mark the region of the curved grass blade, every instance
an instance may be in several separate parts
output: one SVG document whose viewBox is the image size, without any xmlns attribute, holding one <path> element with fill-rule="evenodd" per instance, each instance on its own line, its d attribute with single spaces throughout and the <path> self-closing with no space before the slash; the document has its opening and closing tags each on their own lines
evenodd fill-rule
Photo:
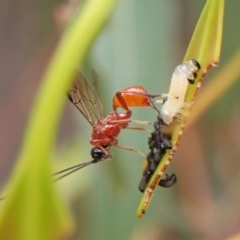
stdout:
<svg viewBox="0 0 240 240">
<path fill-rule="evenodd" d="M 194 105 L 194 107 L 191 113 L 191 117 L 189 119 L 187 123 L 187 127 L 188 127 L 196 121 L 205 112 L 219 99 L 227 92 L 229 88 L 230 88 L 239 80 L 240 70 L 239 66 L 240 56 L 240 47 L 238 50 L 231 58 L 227 63 L 216 75 L 212 77 L 211 81 L 208 84 L 202 92 L 201 90 L 201 94 Z"/>
<path fill-rule="evenodd" d="M 40 90 L 24 137 L 23 144 L 17 164 L 6 189 L 7 199 L 1 202 L 0 213 L 0 233 L 1 239 L 20 240 L 41 240 L 66 239 L 71 232 L 73 228 L 72 220 L 66 208 L 59 197 L 50 177 L 51 173 L 50 156 L 56 136 L 57 129 L 65 100 L 65 94 L 76 71 L 76 67 L 83 62 L 84 57 L 97 35 L 100 31 L 109 17 L 116 1 L 114 0 L 89 0 L 86 4 L 80 15 L 74 20 L 67 30 L 52 60 L 46 73 Z"/>
<path fill-rule="evenodd" d="M 208 0 L 202 12 L 185 56 L 184 61 L 192 59 L 196 59 L 201 65 L 201 69 L 198 74 L 198 76 L 193 86 L 189 86 L 184 101 L 192 105 L 196 96 L 201 85 L 202 80 L 211 66 L 216 66 L 219 61 L 222 38 L 223 20 L 224 4 L 224 0 Z M 174 129 L 172 135 L 172 141 L 173 147 L 170 151 L 165 154 L 152 177 L 147 185 L 137 211 L 137 217 L 141 217 L 146 211 L 153 196 L 153 193 L 161 178 L 163 174 L 166 170 L 176 151 L 178 145 L 187 120 L 187 116 L 182 115 L 180 119 L 180 123 Z"/>
</svg>

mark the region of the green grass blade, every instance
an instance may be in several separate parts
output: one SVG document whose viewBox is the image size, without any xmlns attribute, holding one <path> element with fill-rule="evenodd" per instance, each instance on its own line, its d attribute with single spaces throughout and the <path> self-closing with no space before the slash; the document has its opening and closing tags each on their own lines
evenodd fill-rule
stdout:
<svg viewBox="0 0 240 240">
<path fill-rule="evenodd" d="M 239 80 L 240 70 L 239 66 L 240 54 L 240 47 L 235 54 L 231 57 L 227 63 L 211 80 L 205 88 L 201 93 L 195 104 L 190 117 L 187 123 L 187 127 L 188 127 L 201 117 L 201 115 L 214 105 L 214 103 L 218 100 Z"/>
<path fill-rule="evenodd" d="M 192 103 L 196 96 L 200 86 L 201 82 L 207 71 L 211 66 L 215 66 L 219 61 L 222 38 L 223 20 L 224 4 L 224 0 L 208 0 L 202 12 L 185 56 L 184 61 L 192 59 L 196 59 L 201 65 L 201 69 L 198 74 L 198 78 L 196 80 L 194 85 L 192 86 L 189 85 L 185 98 L 185 102 Z M 172 139 L 173 149 L 165 154 L 152 177 L 149 182 L 146 188 L 137 211 L 137 217 L 141 217 L 148 207 L 153 195 L 153 191 L 157 185 L 170 162 L 177 148 L 183 130 L 187 120 L 186 116 L 182 115 L 180 120 L 180 124 L 175 127 L 172 133 Z"/>
<path fill-rule="evenodd" d="M 214 64 L 214 65 L 218 64 L 219 60 L 222 40 L 223 22 L 224 4 L 223 0 L 218 1 L 216 0 L 208 0 L 203 10 L 198 22 L 190 43 L 186 54 L 183 61 L 191 60 L 189 59 L 195 58 L 201 63 L 202 69 L 206 69 L 210 65 Z"/>
<path fill-rule="evenodd" d="M 87 2 L 80 15 L 75 19 L 67 30 L 58 48 L 46 73 L 29 122 L 18 161 L 8 185 L 6 188 L 7 198 L 1 202 L 0 213 L 0 233 L 1 239 L 16 240 L 31 240 L 64 239 L 72 229 L 72 222 L 70 216 L 61 200 L 60 200 L 50 177 L 51 173 L 50 156 L 56 136 L 56 134 L 65 100 L 65 94 L 76 71 L 76 67 L 83 62 L 84 57 L 96 37 L 109 17 L 116 1 L 112 0 L 92 0 Z"/>
</svg>

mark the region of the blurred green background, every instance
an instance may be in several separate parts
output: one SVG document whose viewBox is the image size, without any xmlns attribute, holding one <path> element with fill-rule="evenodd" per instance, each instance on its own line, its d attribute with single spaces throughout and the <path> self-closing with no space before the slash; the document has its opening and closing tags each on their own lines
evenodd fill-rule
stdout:
<svg viewBox="0 0 240 240">
<path fill-rule="evenodd" d="M 170 189 L 158 188 L 146 215 L 140 220 L 136 218 L 135 213 L 142 195 L 138 190 L 138 185 L 142 175 L 141 168 L 143 161 L 138 155 L 118 149 L 112 148 L 113 159 L 103 164 L 94 165 L 58 182 L 59 191 L 66 200 L 75 218 L 75 233 L 68 239 L 129 239 L 134 240 L 177 239 L 226 239 L 240 231 L 240 214 L 238 182 L 240 182 L 239 161 L 240 127 L 239 129 L 240 108 L 239 83 L 234 84 L 196 123 L 186 130 L 176 155 L 167 173 L 177 173 L 178 183 Z M 164 93 L 168 91 L 171 76 L 174 69 L 182 60 L 205 1 L 175 0 L 130 1 L 122 0 L 117 6 L 112 16 L 91 50 L 81 71 L 89 78 L 91 69 L 95 68 L 99 77 L 98 86 L 106 114 L 112 111 L 112 98 L 117 91 L 132 85 L 142 85 L 153 93 Z M 74 0 L 65 1 L 11 0 L 0 3 L 0 54 L 1 58 L 0 71 L 0 157 L 0 178 L 2 187 L 6 183 L 21 145 L 21 141 L 34 98 L 45 70 L 67 24 L 84 3 Z M 86 121 L 66 99 L 66 108 L 63 115 L 57 144 L 53 152 L 53 163 L 56 171 L 77 163 L 90 160 L 89 152 L 92 146 L 89 144 L 91 129 Z M 225 7 L 224 32 L 221 58 L 219 67 L 212 69 L 203 82 L 204 89 L 214 76 L 228 62 L 239 47 L 239 23 L 240 1 L 228 0 Z M 147 154 L 149 150 L 147 145 L 148 135 L 143 132 L 134 132 L 130 130 L 123 130 L 119 138 L 120 145 L 131 146 Z M 157 114 L 151 109 L 134 109 L 133 119 L 148 120 L 155 121 Z M 151 131 L 152 126 L 145 127 Z"/>
</svg>

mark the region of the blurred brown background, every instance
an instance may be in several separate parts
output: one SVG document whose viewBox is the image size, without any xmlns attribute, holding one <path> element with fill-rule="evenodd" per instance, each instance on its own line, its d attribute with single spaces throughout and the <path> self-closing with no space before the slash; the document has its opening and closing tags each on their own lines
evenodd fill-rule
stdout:
<svg viewBox="0 0 240 240">
<path fill-rule="evenodd" d="M 135 213 L 142 195 L 137 189 L 141 176 L 141 165 L 143 161 L 133 153 L 113 149 L 114 156 L 111 162 L 90 167 L 58 183 L 61 192 L 69 203 L 75 215 L 77 230 L 72 239 L 130 239 L 137 240 L 146 239 L 150 240 L 161 239 L 226 239 L 240 231 L 240 196 L 238 185 L 240 178 L 239 170 L 240 136 L 239 120 L 240 116 L 240 86 L 238 82 L 229 90 L 192 126 L 185 132 L 176 155 L 168 172 L 177 173 L 178 183 L 171 189 L 158 189 L 146 216 L 140 220 L 136 219 Z M 106 113 L 110 112 L 112 98 L 115 92 L 131 85 L 143 85 L 152 93 L 164 93 L 168 91 L 171 75 L 174 69 L 182 60 L 199 16 L 205 3 L 203 0 L 199 1 L 154 0 L 150 1 L 138 0 L 129 1 L 124 0 L 119 2 L 110 21 L 95 43 L 86 60 L 83 72 L 88 77 L 91 68 L 95 68 L 99 76 L 99 88 Z M 17 156 L 34 99 L 43 74 L 67 24 L 76 13 L 82 3 L 76 0 L 60 1 L 21 0 L 17 1 L 10 0 L 0 2 L 0 54 L 1 58 L 0 73 L 0 181 L 2 188 L 9 176 Z M 67 102 L 60 127 L 58 140 L 53 157 L 58 168 L 89 160 L 90 147 L 89 143 L 91 130 L 77 111 Z M 229 0 L 226 3 L 223 41 L 220 67 L 212 69 L 203 82 L 204 89 L 214 76 L 224 66 L 239 47 L 240 40 L 239 1 Z M 133 133 L 126 130 L 119 139 L 122 145 L 132 146 L 148 154 L 147 133 Z M 134 109 L 134 119 L 155 120 L 157 114 L 150 109 Z"/>
</svg>

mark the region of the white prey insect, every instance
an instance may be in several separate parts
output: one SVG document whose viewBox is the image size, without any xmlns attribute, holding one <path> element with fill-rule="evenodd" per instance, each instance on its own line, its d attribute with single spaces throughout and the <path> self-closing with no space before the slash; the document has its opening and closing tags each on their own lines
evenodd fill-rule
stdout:
<svg viewBox="0 0 240 240">
<path fill-rule="evenodd" d="M 177 114 L 181 113 L 181 109 L 187 104 L 184 101 L 185 97 L 188 86 L 188 83 L 193 84 L 199 70 L 201 68 L 199 63 L 196 60 L 192 59 L 190 60 L 177 66 L 172 76 L 170 88 L 168 94 L 164 94 L 163 96 L 168 98 L 167 99 L 164 103 L 160 111 L 160 115 L 162 119 L 165 123 L 169 125 L 173 120 L 173 118 L 177 116 Z"/>
</svg>

